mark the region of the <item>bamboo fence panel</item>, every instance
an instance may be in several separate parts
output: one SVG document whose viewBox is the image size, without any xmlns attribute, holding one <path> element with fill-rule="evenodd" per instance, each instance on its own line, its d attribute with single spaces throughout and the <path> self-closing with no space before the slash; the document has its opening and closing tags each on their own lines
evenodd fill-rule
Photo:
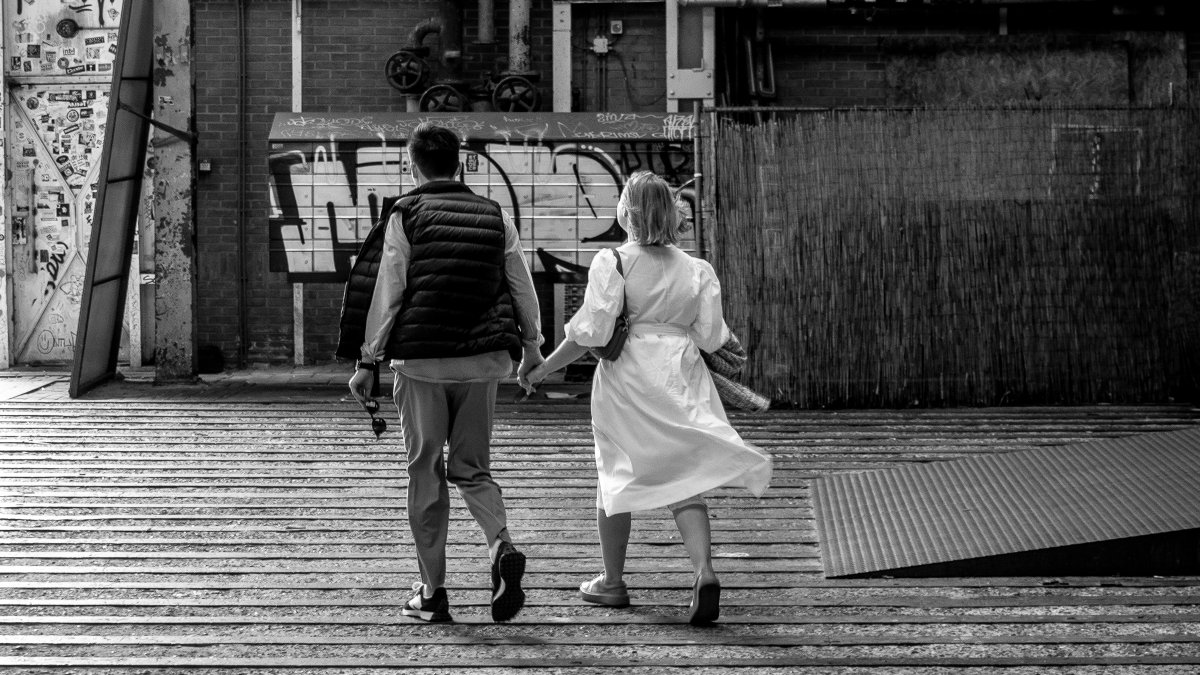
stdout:
<svg viewBox="0 0 1200 675">
<path fill-rule="evenodd" d="M 804 407 L 842 406 L 987 405 L 1022 403 L 1158 402 L 1193 392 L 1196 383 L 1198 239 L 1194 224 L 1198 191 L 1197 112 L 1173 109 L 799 110 L 750 124 L 718 111 L 710 130 L 715 156 L 715 214 L 705 225 L 710 257 L 722 280 L 728 324 L 741 336 L 751 356 L 743 381 L 781 402 Z"/>
</svg>

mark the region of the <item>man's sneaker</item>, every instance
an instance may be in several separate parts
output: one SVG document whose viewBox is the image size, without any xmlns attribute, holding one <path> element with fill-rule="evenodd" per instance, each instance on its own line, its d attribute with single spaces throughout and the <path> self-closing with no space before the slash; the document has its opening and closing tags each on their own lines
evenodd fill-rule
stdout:
<svg viewBox="0 0 1200 675">
<path fill-rule="evenodd" d="M 417 582 L 412 586 L 416 594 L 403 606 L 402 615 L 414 617 L 431 622 L 450 622 L 452 618 L 449 612 L 447 595 L 444 588 L 437 588 L 430 599 L 423 596 L 424 583 Z"/>
<path fill-rule="evenodd" d="M 491 613 L 494 621 L 506 621 L 515 617 L 524 606 L 525 594 L 520 585 L 526 567 L 526 557 L 508 542 L 500 542 L 496 558 L 491 565 L 492 588 Z"/>
</svg>

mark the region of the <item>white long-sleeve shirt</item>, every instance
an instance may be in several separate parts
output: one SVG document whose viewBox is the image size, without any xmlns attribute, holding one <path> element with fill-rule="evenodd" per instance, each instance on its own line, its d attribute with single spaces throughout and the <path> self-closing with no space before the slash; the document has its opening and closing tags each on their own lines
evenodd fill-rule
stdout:
<svg viewBox="0 0 1200 675">
<path fill-rule="evenodd" d="M 383 358 L 386 345 L 402 306 L 407 282 L 407 271 L 411 255 L 411 246 L 405 234 L 400 211 L 394 211 L 385 230 L 383 249 L 374 292 L 365 327 L 365 341 L 361 351 L 363 361 L 376 362 Z M 506 274 L 517 322 L 521 330 L 523 351 L 527 354 L 535 353 L 544 340 L 541 334 L 540 311 L 529 267 L 521 248 L 518 231 L 507 213 L 502 211 L 505 247 L 504 257 Z M 504 350 L 465 357 L 392 360 L 391 366 L 395 371 L 413 379 L 435 382 L 467 382 L 503 379 L 510 376 L 513 368 L 510 354 Z"/>
</svg>

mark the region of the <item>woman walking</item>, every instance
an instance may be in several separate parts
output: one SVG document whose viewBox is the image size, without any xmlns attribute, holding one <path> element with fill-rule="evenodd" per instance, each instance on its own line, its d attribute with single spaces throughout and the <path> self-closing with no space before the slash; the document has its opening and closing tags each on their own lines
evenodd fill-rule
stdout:
<svg viewBox="0 0 1200 675">
<path fill-rule="evenodd" d="M 717 351 L 729 336 L 722 314 L 720 284 L 710 264 L 676 248 L 682 225 L 670 187 L 660 177 L 648 172 L 639 172 L 630 177 L 617 206 L 617 219 L 629 234 L 629 241 L 613 251 L 598 253 L 591 266 L 583 304 L 566 327 L 566 338 L 544 362 L 529 372 L 520 384 L 527 390 L 583 355 L 590 348 L 606 345 L 623 310 L 629 320 L 629 337 L 617 359 L 600 361 L 593 379 L 591 407 L 598 475 L 597 522 L 605 573 L 580 585 L 583 600 L 609 606 L 628 606 L 629 597 L 623 574 L 633 511 L 668 507 L 679 529 L 695 572 L 689 622 L 706 625 L 719 617 L 720 584 L 711 562 L 709 517 L 702 493 L 721 486 L 741 486 L 760 497 L 770 480 L 771 459 L 745 442 L 729 424 L 717 392 L 699 351 Z"/>
</svg>

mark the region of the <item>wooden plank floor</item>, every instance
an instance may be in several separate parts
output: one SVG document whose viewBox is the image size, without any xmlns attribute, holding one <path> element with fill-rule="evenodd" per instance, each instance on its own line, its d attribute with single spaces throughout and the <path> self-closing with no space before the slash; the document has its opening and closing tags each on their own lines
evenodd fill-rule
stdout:
<svg viewBox="0 0 1200 675">
<path fill-rule="evenodd" d="M 945 672 L 1194 674 L 1200 671 L 1200 577 L 1130 578 L 996 578 L 828 580 L 823 577 L 809 496 L 811 479 L 828 472 L 853 471 L 1195 426 L 1200 412 L 1190 407 L 1119 407 L 858 411 L 782 411 L 733 417 L 736 428 L 776 459 L 773 486 L 761 501 L 733 491 L 718 491 L 711 503 L 716 564 L 724 586 L 721 622 L 711 629 L 686 625 L 691 573 L 679 536 L 665 510 L 636 515 L 627 571 L 634 606 L 620 611 L 578 601 L 577 584 L 602 569 L 594 532 L 594 472 L 588 411 L 585 402 L 511 403 L 503 392 L 496 423 L 494 471 L 505 492 L 512 535 L 529 557 L 527 609 L 511 624 L 493 624 L 488 617 L 488 574 L 483 539 L 456 496 L 451 528 L 448 587 L 456 624 L 431 626 L 398 614 L 418 574 L 408 539 L 397 423 L 377 442 L 364 414 L 332 388 L 229 386 L 158 387 L 132 382 L 109 385 L 81 400 L 68 400 L 62 380 L 36 387 L 13 385 L 0 408 L 0 670 L 25 673 L 268 672 L 310 673 L 407 671 L 664 672 L 940 673 Z"/>
</svg>

